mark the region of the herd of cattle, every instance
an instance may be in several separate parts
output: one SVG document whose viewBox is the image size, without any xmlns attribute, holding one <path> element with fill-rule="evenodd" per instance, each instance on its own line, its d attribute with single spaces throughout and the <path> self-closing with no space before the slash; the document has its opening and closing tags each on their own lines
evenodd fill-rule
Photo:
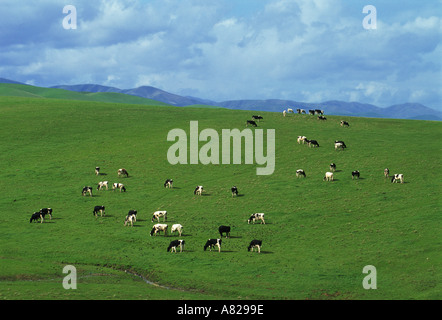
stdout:
<svg viewBox="0 0 442 320">
<path fill-rule="evenodd" d="M 161 231 L 166 237 L 168 230 L 168 224 L 159 222 L 162 217 L 165 223 L 167 220 L 167 211 L 154 211 L 151 221 L 157 220 L 157 224 L 153 225 L 149 236 L 158 235 Z M 204 252 L 207 248 L 211 251 L 213 248 L 217 248 L 219 252 L 221 251 L 222 239 L 224 235 L 229 239 L 231 230 L 230 226 L 221 225 L 218 229 L 221 238 L 214 238 L 208 239 L 204 246 Z M 52 208 L 44 208 L 32 214 L 30 222 L 37 221 L 43 222 L 46 215 L 52 219 Z M 177 252 L 177 247 L 182 253 L 185 243 L 184 239 L 172 240 L 167 248 L 167 252 Z M 320 147 L 317 140 L 309 139 L 305 136 L 298 136 L 297 140 L 298 144 L 306 144 L 310 147 Z M 130 210 L 126 216 L 124 222 L 124 226 L 132 225 L 136 222 L 137 210 Z M 248 220 L 248 224 L 261 220 L 261 224 L 265 224 L 264 213 L 253 213 Z M 330 163 L 330 171 L 326 172 L 323 181 L 334 181 L 333 173 L 336 171 L 336 163 Z M 256 248 L 259 253 L 261 251 L 262 241 L 254 239 L 249 244 L 248 251 L 252 251 Z M 173 224 L 170 230 L 171 235 L 177 233 L 181 237 L 184 227 L 180 224 Z M 105 215 L 105 206 L 100 205 L 94 207 L 93 214 L 97 217 L 99 213 L 101 216 Z M 322 120 L 326 120 L 323 110 L 315 109 L 308 112 L 312 115 L 319 114 L 318 119 Z M 404 174 L 394 174 L 391 179 L 392 183 L 400 182 L 404 183 Z M 109 181 L 99 181 L 97 187 L 98 192 L 103 189 L 109 190 Z M 347 148 L 345 142 L 336 140 L 334 144 L 335 150 L 343 150 Z M 126 187 L 121 183 L 112 183 L 112 191 L 117 189 L 121 192 L 126 192 Z M 263 117 L 254 115 L 251 120 L 247 120 L 246 126 L 251 125 L 256 127 L 257 125 L 255 120 L 260 121 Z M 83 197 L 88 194 L 92 197 L 93 188 L 90 186 L 84 186 L 82 192 Z M 118 177 L 129 177 L 129 173 L 126 169 L 122 168 L 117 171 Z M 194 190 L 194 195 L 201 196 L 204 191 L 203 186 L 199 185 Z M 164 188 L 173 188 L 173 179 L 167 179 L 164 183 Z M 306 173 L 302 168 L 296 171 L 296 177 L 306 177 Z M 360 175 L 359 169 L 352 171 L 352 179 L 359 179 Z M 238 188 L 234 185 L 231 189 L 232 197 L 238 196 Z M 294 113 L 293 109 L 289 108 L 283 111 L 284 118 L 288 113 Z M 340 124 L 343 127 L 349 127 L 349 123 L 341 119 Z M 385 178 L 389 178 L 389 169 L 385 167 L 384 174 Z M 297 109 L 297 114 L 306 114 L 305 110 L 301 109 Z M 100 175 L 100 167 L 95 167 L 95 174 Z"/>
<path fill-rule="evenodd" d="M 163 222 L 167 222 L 167 211 L 163 210 L 153 212 L 151 222 L 159 222 L 153 226 L 149 236 L 155 236 L 161 232 L 167 237 L 169 227 L 166 223 L 159 223 L 162 217 Z M 204 246 L 204 252 L 208 247 L 210 251 L 215 247 L 221 252 L 222 237 L 230 238 L 231 227 L 222 225 L 218 229 L 221 238 L 209 238 Z M 31 223 L 40 219 L 41 224 L 47 214 L 52 220 L 52 208 L 43 208 L 38 211 L 33 213 L 30 220 Z M 170 242 L 166 252 L 177 252 L 178 246 L 182 252 L 186 240 L 178 239 Z M 133 225 L 137 219 L 137 210 L 129 210 L 124 220 L 124 226 Z M 265 224 L 264 213 L 253 213 L 248 220 L 248 224 L 257 222 L 261 220 L 261 224 Z M 252 251 L 256 248 L 259 254 L 261 252 L 262 240 L 253 239 L 249 244 L 248 251 Z M 170 230 L 170 235 L 177 233 L 181 238 L 184 227 L 180 224 L 173 224 Z M 93 211 L 94 217 L 105 216 L 105 206 L 99 205 L 94 207 Z M 97 187 L 97 191 L 104 189 L 108 190 L 109 181 L 99 181 Z M 88 194 L 92 197 L 93 188 L 90 186 L 84 186 L 82 192 L 83 197 Z M 120 183 L 113 183 L 112 191 L 117 189 L 126 192 L 124 185 Z M 203 186 L 195 186 L 194 195 L 201 195 L 204 191 Z M 167 179 L 164 183 L 164 188 L 173 188 L 173 179 Z M 119 177 L 124 176 L 129 177 L 127 170 L 123 168 L 117 171 Z M 238 188 L 234 185 L 231 189 L 232 197 L 238 196 Z M 100 167 L 95 167 L 95 174 L 100 175 Z"/>
</svg>

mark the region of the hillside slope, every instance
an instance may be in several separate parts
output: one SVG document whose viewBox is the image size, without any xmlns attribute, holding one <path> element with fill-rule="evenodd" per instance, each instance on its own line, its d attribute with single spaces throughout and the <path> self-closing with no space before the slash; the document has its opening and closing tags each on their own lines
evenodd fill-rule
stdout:
<svg viewBox="0 0 442 320">
<path fill-rule="evenodd" d="M 182 108 L 54 99 L 2 96 L 0 100 L 0 133 L 14 139 L 0 139 L 0 161 L 5 169 L 0 172 L 3 189 L 0 201 L 0 228 L 3 244 L 0 248 L 0 297 L 4 299 L 196 299 L 441 299 L 440 240 L 436 235 L 440 232 L 440 147 L 441 122 L 381 119 L 349 118 L 350 128 L 339 127 L 340 117 L 329 116 L 326 122 L 310 116 L 262 112 L 263 120 L 250 132 L 256 140 L 261 128 L 265 138 L 270 129 L 275 129 L 275 171 L 269 176 L 256 176 L 257 158 L 254 150 L 253 164 L 246 164 L 243 150 L 240 164 L 170 164 L 167 156 L 169 149 L 176 141 L 166 141 L 172 129 L 183 129 L 187 137 L 186 146 L 199 137 L 191 136 L 190 121 L 198 121 L 198 130 L 211 129 L 218 133 L 221 146 L 223 129 L 243 129 L 252 112 L 223 109 Z M 150 236 L 152 213 L 157 210 L 167 210 L 169 227 L 177 222 L 184 226 L 183 235 Z M 76 266 L 79 279 L 78 290 L 64 290 L 61 284 L 65 265 Z M 231 238 L 223 238 L 221 252 L 202 249 L 208 238 L 219 238 L 219 225 L 231 226 Z M 363 268 L 368 265 L 377 267 L 378 290 L 363 289 Z M 29 222 L 32 213 L 44 207 L 53 208 L 53 218 L 41 223 Z M 124 183 L 128 192 L 96 190 L 97 182 Z M 389 167 L 391 173 L 404 173 L 405 184 L 392 183 L 383 177 L 384 167 Z M 166 250 L 171 240 L 180 239 L 186 242 L 183 253 L 171 253 Z M 319 141 L 320 147 L 314 149 L 296 142 L 298 134 Z M 247 219 L 255 212 L 265 213 L 266 224 L 248 224 Z M 124 226 L 125 215 L 132 209 L 139 211 L 134 227 Z M 323 178 L 332 161 L 337 165 L 334 182 L 324 182 Z M 261 253 L 246 251 L 252 239 L 263 240 Z M 105 205 L 106 216 L 96 218 L 92 212 L 95 205 Z M 334 150 L 334 140 L 344 140 L 349 148 L 343 151 Z M 83 186 L 93 186 L 93 196 L 81 196 Z M 192 194 L 197 185 L 203 185 L 206 191 L 201 197 Z M 166 179 L 174 179 L 174 189 L 167 189 L 162 185 Z M 129 177 L 118 177 L 117 170 L 123 167 L 129 171 Z M 199 143 L 200 157 L 209 143 L 202 138 Z M 305 170 L 307 178 L 296 178 L 295 171 L 300 168 Z M 352 170 L 361 170 L 361 179 L 351 180 Z M 239 197 L 232 197 L 230 187 L 238 186 Z M 139 275 L 162 287 L 149 284 L 133 274 Z M 101 168 L 99 177 L 93 172 L 97 165 Z"/>
</svg>

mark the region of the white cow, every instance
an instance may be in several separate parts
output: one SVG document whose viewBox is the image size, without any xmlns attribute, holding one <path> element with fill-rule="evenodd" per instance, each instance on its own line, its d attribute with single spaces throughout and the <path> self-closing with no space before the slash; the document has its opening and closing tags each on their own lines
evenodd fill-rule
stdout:
<svg viewBox="0 0 442 320">
<path fill-rule="evenodd" d="M 325 177 L 324 175 L 323 181 L 332 181 L 334 180 L 333 175 L 333 173 L 331 172 L 326 172 Z"/>
<path fill-rule="evenodd" d="M 183 227 L 181 224 L 173 224 L 171 228 L 171 233 L 178 232 L 180 237 L 182 235 Z"/>
</svg>

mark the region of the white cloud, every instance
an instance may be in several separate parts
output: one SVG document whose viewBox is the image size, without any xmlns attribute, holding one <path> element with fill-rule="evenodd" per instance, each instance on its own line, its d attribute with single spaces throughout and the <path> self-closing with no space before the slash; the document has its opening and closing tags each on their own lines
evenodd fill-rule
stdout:
<svg viewBox="0 0 442 320">
<path fill-rule="evenodd" d="M 237 2 L 193 0 L 123 0 L 99 1 L 73 0 L 72 4 L 78 8 L 78 30 L 64 30 L 61 24 L 63 17 L 62 8 L 65 4 L 55 0 L 38 1 L 38 6 L 28 1 L 4 0 L 0 14 L 0 28 L 5 31 L 0 34 L 0 76 L 22 81 L 30 79 L 39 85 L 69 84 L 92 82 L 126 88 L 142 85 L 152 85 L 174 93 L 191 92 L 207 99 L 224 100 L 247 98 L 281 98 L 314 102 L 340 99 L 387 105 L 419 99 L 433 107 L 438 107 L 441 95 L 441 19 L 435 16 L 430 4 L 406 1 L 407 5 L 378 3 L 377 30 L 366 30 L 362 28 L 364 1 L 282 0 L 254 1 L 249 10 Z"/>
</svg>

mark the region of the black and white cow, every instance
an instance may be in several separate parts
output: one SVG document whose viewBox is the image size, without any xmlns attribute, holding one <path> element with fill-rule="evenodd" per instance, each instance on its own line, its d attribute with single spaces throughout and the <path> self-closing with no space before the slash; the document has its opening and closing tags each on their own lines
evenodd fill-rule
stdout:
<svg viewBox="0 0 442 320">
<path fill-rule="evenodd" d="M 305 136 L 298 136 L 297 139 L 297 143 L 299 144 L 303 143 L 301 144 L 305 144 L 305 143 L 307 139 L 307 137 Z"/>
<path fill-rule="evenodd" d="M 247 120 L 246 122 L 246 126 L 247 128 L 249 124 L 255 127 L 257 127 L 257 125 L 255 121 L 251 120 Z"/>
<path fill-rule="evenodd" d="M 131 210 L 133 209 L 129 210 L 127 217 L 128 216 L 133 216 L 134 222 L 136 222 L 137 216 L 137 210 Z"/>
<path fill-rule="evenodd" d="M 185 241 L 183 240 L 174 240 L 172 241 L 171 241 L 167 249 L 167 252 L 177 252 L 176 248 L 179 247 L 180 247 L 180 252 L 182 252 L 184 247 Z"/>
<path fill-rule="evenodd" d="M 204 192 L 203 186 L 196 186 L 195 190 L 194 191 L 194 195 L 202 195 L 202 192 Z"/>
<path fill-rule="evenodd" d="M 160 218 L 162 217 L 164 218 L 163 221 L 165 222 L 167 219 L 167 211 L 155 211 L 153 214 L 151 221 L 154 222 L 155 219 L 159 221 L 157 222 L 160 222 Z"/>
<path fill-rule="evenodd" d="M 384 170 L 384 177 L 387 178 L 389 177 L 389 170 L 390 169 L 386 168 Z"/>
<path fill-rule="evenodd" d="M 231 189 L 232 197 L 234 196 L 238 196 L 238 190 L 236 186 L 233 186 Z"/>
<path fill-rule="evenodd" d="M 336 164 L 335 163 L 331 163 L 330 166 L 330 170 L 331 172 L 335 172 L 336 170 Z"/>
<path fill-rule="evenodd" d="M 89 194 L 92 198 L 92 187 L 88 186 L 84 186 L 86 187 L 83 187 L 82 194 L 84 197 L 88 192 Z"/>
<path fill-rule="evenodd" d="M 98 175 L 99 175 L 100 167 L 96 167 L 95 170 L 95 174 Z"/>
<path fill-rule="evenodd" d="M 259 115 L 253 115 L 252 118 L 254 120 L 258 120 L 259 123 L 261 119 L 262 121 L 263 119 L 263 117 Z"/>
<path fill-rule="evenodd" d="M 300 169 L 296 170 L 296 177 L 297 177 L 301 176 L 306 177 L 305 171 L 303 169 Z"/>
<path fill-rule="evenodd" d="M 253 253 L 253 249 L 256 248 L 257 248 L 259 254 L 260 252 L 260 250 L 262 245 L 262 241 L 260 240 L 252 240 L 249 245 L 248 247 L 248 251 L 252 251 Z"/>
<path fill-rule="evenodd" d="M 343 126 L 349 127 L 349 123 L 347 121 L 341 120 L 340 122 L 340 126 L 344 127 Z"/>
<path fill-rule="evenodd" d="M 121 183 L 113 183 L 113 187 L 112 188 L 113 190 L 118 189 L 121 191 L 119 192 L 126 192 L 126 190 L 125 186 Z"/>
<path fill-rule="evenodd" d="M 173 180 L 171 179 L 167 179 L 164 184 L 164 187 L 167 188 L 173 188 Z"/>
<path fill-rule="evenodd" d="M 44 220 L 45 215 L 49 215 L 51 220 L 52 218 L 52 208 L 44 208 L 40 209 L 40 213 L 42 216 Z"/>
<path fill-rule="evenodd" d="M 117 172 L 118 176 L 125 175 L 127 177 L 129 177 L 128 171 L 124 168 L 119 168 Z"/>
<path fill-rule="evenodd" d="M 98 213 L 100 213 L 102 217 L 105 213 L 105 206 L 95 206 L 93 212 L 94 215 L 97 216 L 98 216 Z"/>
<path fill-rule="evenodd" d="M 340 141 L 336 140 L 334 146 L 335 146 L 335 150 L 342 149 L 343 151 L 346 147 L 347 148 L 345 143 L 342 141 Z"/>
<path fill-rule="evenodd" d="M 206 243 L 204 247 L 204 250 L 205 252 L 208 247 L 211 252 L 211 249 L 216 246 L 217 247 L 219 252 L 221 251 L 221 247 L 222 241 L 221 239 L 209 239 Z"/>
<path fill-rule="evenodd" d="M 352 171 L 352 181 L 354 178 L 359 179 L 360 175 L 360 174 L 359 170 L 354 170 L 356 171 Z"/>
<path fill-rule="evenodd" d="M 152 229 L 150 233 L 150 236 L 154 235 L 152 234 L 158 235 L 156 234 L 162 231 L 164 232 L 164 236 L 167 236 L 167 232 L 168 226 L 167 224 L 155 224 Z"/>
<path fill-rule="evenodd" d="M 315 140 L 310 140 L 306 139 L 305 141 L 306 141 L 309 147 L 311 147 L 313 145 L 315 147 L 319 147 L 319 143 Z"/>
<path fill-rule="evenodd" d="M 392 183 L 398 183 L 396 182 L 400 181 L 400 183 L 404 183 L 404 175 L 402 174 L 394 174 L 394 175 L 391 180 Z"/>
<path fill-rule="evenodd" d="M 108 181 L 101 181 L 98 183 L 97 190 L 100 190 L 105 187 L 107 191 L 108 189 Z"/>
<path fill-rule="evenodd" d="M 130 223 L 133 228 L 133 224 L 136 220 L 136 216 L 134 215 L 127 215 L 125 218 L 124 226 L 128 225 Z"/>
<path fill-rule="evenodd" d="M 254 221 L 261 220 L 261 224 L 265 224 L 264 215 L 264 213 L 256 213 L 252 214 L 248 220 L 248 224 L 250 224 L 250 222 L 254 223 L 256 222 Z"/>
<path fill-rule="evenodd" d="M 230 235 L 230 232 L 231 228 L 232 227 L 228 226 L 221 225 L 218 230 L 219 230 L 220 235 L 221 239 L 223 236 L 223 234 L 224 232 L 227 239 Z"/>
<path fill-rule="evenodd" d="M 314 115 L 315 114 L 315 110 L 313 109 L 314 110 L 309 110 L 309 115 Z"/>
<path fill-rule="evenodd" d="M 318 116 L 318 120 L 327 120 L 327 118 L 321 115 L 322 116 Z"/>
<path fill-rule="evenodd" d="M 324 113 L 324 111 L 319 109 L 315 109 L 314 111 L 316 115 L 317 114 L 323 115 Z"/>
</svg>

